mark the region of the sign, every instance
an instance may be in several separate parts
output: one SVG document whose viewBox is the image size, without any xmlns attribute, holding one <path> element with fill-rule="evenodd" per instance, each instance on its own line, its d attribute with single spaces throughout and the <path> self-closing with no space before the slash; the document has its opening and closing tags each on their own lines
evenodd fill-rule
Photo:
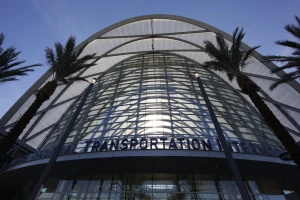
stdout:
<svg viewBox="0 0 300 200">
<path fill-rule="evenodd" d="M 224 151 L 218 139 L 189 138 L 180 137 L 176 138 L 158 137 L 160 138 L 153 137 L 148 138 L 127 138 L 119 139 L 87 140 L 79 142 L 73 146 L 72 145 L 64 146 L 59 154 L 62 155 L 83 153 L 96 152 L 118 151 L 139 150 L 182 150 L 205 151 Z M 262 144 L 252 142 L 244 140 L 231 140 L 227 140 L 229 146 L 233 152 L 238 153 L 254 154 L 259 155 L 263 155 L 275 157 L 278 157 L 284 150 L 280 148 L 272 146 L 266 146 Z M 9 167 L 22 163 L 45 158 L 50 158 L 54 150 L 54 147 L 46 150 L 36 150 L 36 152 L 12 161 Z"/>
</svg>

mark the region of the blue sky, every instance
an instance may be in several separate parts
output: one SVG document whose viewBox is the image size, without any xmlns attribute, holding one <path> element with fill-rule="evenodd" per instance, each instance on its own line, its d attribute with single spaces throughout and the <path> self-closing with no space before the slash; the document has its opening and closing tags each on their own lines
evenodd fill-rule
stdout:
<svg viewBox="0 0 300 200">
<path fill-rule="evenodd" d="M 263 45 L 258 51 L 263 54 L 290 54 L 288 49 L 275 45 L 274 41 L 280 39 L 293 39 L 284 29 L 284 25 L 290 23 L 295 23 L 294 15 L 299 14 L 300 0 L 287 0 L 283 1 L 279 0 L 218 0 L 147 0 L 120 0 L 116 1 L 86 0 L 15 0 L 13 1 L 1 1 L 0 24 L 0 32 L 4 33 L 6 37 L 4 44 L 4 48 L 13 45 L 21 52 L 20 60 L 27 60 L 27 64 L 41 63 L 45 65 L 44 50 L 47 47 L 53 47 L 54 42 L 60 42 L 64 43 L 70 35 L 76 36 L 78 44 L 82 41 L 96 32 L 112 24 L 122 20 L 136 16 L 150 14 L 172 14 L 192 18 L 211 25 L 224 31 L 230 34 L 237 26 L 244 27 L 246 34 L 244 42 L 250 46 Z M 22 77 L 20 81 L 0 85 L 0 118 L 26 90 L 48 69 L 46 65 L 37 69 L 27 77 Z"/>
</svg>

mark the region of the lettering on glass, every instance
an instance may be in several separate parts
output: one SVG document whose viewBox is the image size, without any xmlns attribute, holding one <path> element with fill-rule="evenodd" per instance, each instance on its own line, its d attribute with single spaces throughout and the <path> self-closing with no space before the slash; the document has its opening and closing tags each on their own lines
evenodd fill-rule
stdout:
<svg viewBox="0 0 300 200">
<path fill-rule="evenodd" d="M 114 151 L 147 150 L 181 150 L 204 151 L 223 151 L 223 147 L 218 139 L 190 138 L 173 138 L 161 137 L 159 138 L 153 137 L 149 138 L 139 138 L 107 139 L 103 139 L 89 140 L 81 141 L 73 146 L 69 145 L 63 147 L 59 155 L 64 155 L 77 153 L 85 153 Z M 272 146 L 268 146 L 261 144 L 243 140 L 231 140 L 227 139 L 227 142 L 232 152 L 239 153 L 262 155 L 277 157 L 285 151 L 283 149 Z M 10 166 L 12 166 L 26 162 L 51 157 L 51 156 L 55 148 L 50 148 L 52 149 L 42 150 L 43 151 L 37 150 L 32 154 L 27 155 L 23 157 L 16 159 L 11 162 Z"/>
</svg>

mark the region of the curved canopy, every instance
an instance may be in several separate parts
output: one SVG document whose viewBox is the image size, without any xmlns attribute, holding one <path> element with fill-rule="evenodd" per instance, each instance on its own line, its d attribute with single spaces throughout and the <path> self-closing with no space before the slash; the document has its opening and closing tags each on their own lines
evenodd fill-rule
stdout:
<svg viewBox="0 0 300 200">
<path fill-rule="evenodd" d="M 88 44 L 84 50 L 83 55 L 89 53 L 97 53 L 97 59 L 93 61 L 96 65 L 77 74 L 78 76 L 85 77 L 89 79 L 100 74 L 123 60 L 132 56 L 151 51 L 160 52 L 168 52 L 189 58 L 196 62 L 201 63 L 210 59 L 203 51 L 203 40 L 209 40 L 215 43 L 215 34 L 220 33 L 230 45 L 232 40 L 231 36 L 209 25 L 192 19 L 170 15 L 146 15 L 125 20 L 112 25 L 94 34 L 75 48 L 79 49 L 83 45 Z M 284 75 L 284 71 L 276 74 L 270 74 L 270 69 L 276 68 L 275 64 L 267 63 L 261 63 L 260 54 L 255 52 L 251 63 L 246 69 L 245 74 L 257 84 L 261 89 L 260 94 L 266 103 L 281 122 L 296 140 L 300 141 L 300 86 L 298 82 L 294 81 L 287 84 L 282 84 L 272 91 L 269 90 L 269 86 Z M 47 135 L 72 104 L 84 90 L 89 83 L 82 82 L 59 86 L 50 100 L 44 103 L 30 123 L 23 132 L 19 139 L 36 148 L 40 145 Z M 0 127 L 7 131 L 14 123 L 26 110 L 31 104 L 35 98 L 34 93 L 48 81 L 51 80 L 51 73 L 47 72 L 21 97 L 3 117 L 0 122 Z M 226 75 L 215 72 L 239 92 L 241 92 L 235 80 L 231 82 L 227 79 Z M 243 43 L 242 47 L 245 51 L 250 48 Z M 245 95 L 241 94 L 250 102 L 249 98 Z"/>
</svg>

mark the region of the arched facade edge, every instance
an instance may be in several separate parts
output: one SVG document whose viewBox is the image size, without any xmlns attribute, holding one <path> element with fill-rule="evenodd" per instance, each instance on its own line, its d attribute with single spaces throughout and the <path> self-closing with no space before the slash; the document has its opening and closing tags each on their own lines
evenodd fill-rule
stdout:
<svg viewBox="0 0 300 200">
<path fill-rule="evenodd" d="M 211 32 L 215 33 L 219 33 L 223 37 L 232 43 L 232 36 L 214 27 L 202 22 L 192 19 L 175 15 L 155 14 L 152 15 L 147 15 L 130 18 L 116 23 L 101 30 L 91 36 L 79 44 L 75 49 L 75 51 L 87 44 L 98 38 L 108 32 L 122 26 L 130 23 L 144 20 L 155 19 L 166 19 L 179 21 L 191 24 L 205 29 Z M 5 113 L 0 121 L 0 129 L 2 129 L 11 118 L 14 114 L 38 89 L 51 75 L 51 71 L 49 70 L 44 74 L 27 90 L 9 110 Z M 292 81 L 287 83 L 300 94 L 300 84 L 296 81 Z M 253 53 L 253 57 L 262 63 L 262 55 L 256 51 Z M 265 63 L 263 64 L 271 70 L 277 68 L 276 64 L 270 63 Z M 276 73 L 281 79 L 286 73 L 281 71 Z M 246 50 L 251 48 L 247 45 L 242 42 L 242 48 Z M 129 42 L 125 42 L 125 43 L 118 46 L 119 47 L 126 45 Z M 138 39 L 140 40 L 146 39 L 146 37 Z M 168 37 L 164 37 L 170 39 L 175 39 Z M 179 42 L 183 39 L 178 39 Z M 186 42 L 189 44 L 192 42 Z M 200 46 L 195 44 L 194 46 Z"/>
</svg>

